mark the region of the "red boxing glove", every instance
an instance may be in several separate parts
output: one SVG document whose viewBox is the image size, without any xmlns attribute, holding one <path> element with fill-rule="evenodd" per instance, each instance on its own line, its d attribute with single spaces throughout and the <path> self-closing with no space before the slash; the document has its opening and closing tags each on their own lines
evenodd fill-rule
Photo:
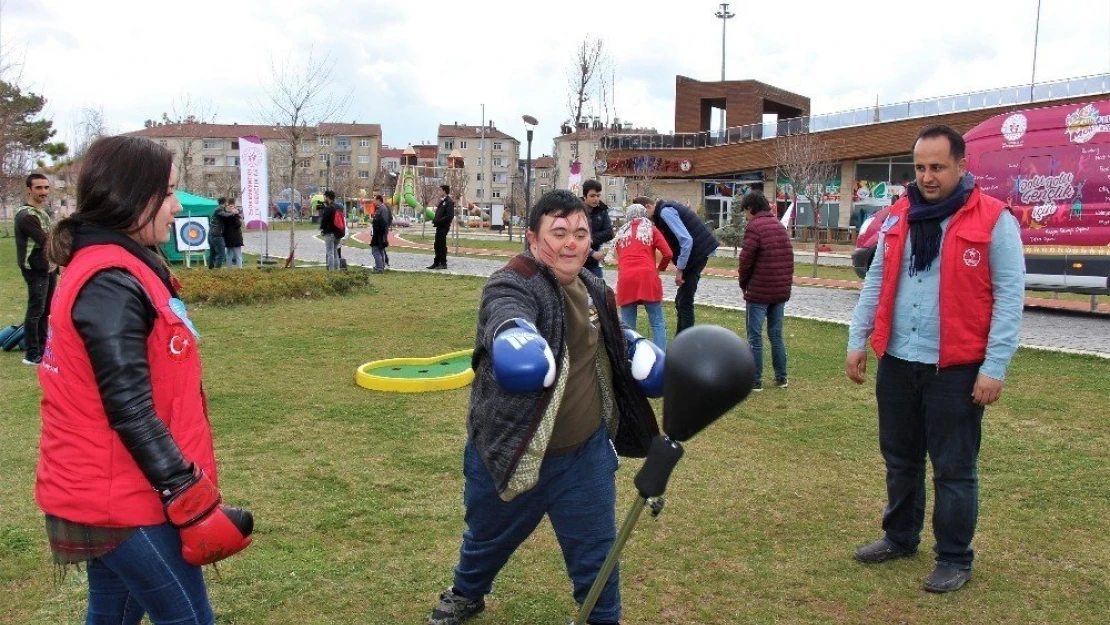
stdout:
<svg viewBox="0 0 1110 625">
<path fill-rule="evenodd" d="M 186 562 L 196 566 L 207 565 L 240 552 L 252 543 L 250 535 L 253 530 L 253 518 L 248 510 L 221 505 L 220 495 L 216 487 L 199 467 L 195 467 L 193 480 L 165 498 L 164 508 L 166 516 L 170 523 L 179 529 L 182 543 L 182 555 Z"/>
</svg>

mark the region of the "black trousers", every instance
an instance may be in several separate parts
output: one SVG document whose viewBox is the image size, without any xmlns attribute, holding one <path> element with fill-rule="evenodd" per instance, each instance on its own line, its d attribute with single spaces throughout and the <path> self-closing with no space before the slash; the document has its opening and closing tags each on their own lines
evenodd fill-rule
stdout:
<svg viewBox="0 0 1110 625">
<path fill-rule="evenodd" d="M 30 271 L 24 268 L 22 272 L 28 289 L 28 300 L 24 324 L 27 347 L 25 358 L 31 361 L 37 361 L 41 359 L 47 334 L 50 303 L 56 285 L 57 277 L 57 272 L 43 273 Z"/>
<path fill-rule="evenodd" d="M 449 231 L 449 227 L 445 228 L 436 228 L 434 243 L 434 265 L 446 266 L 447 262 L 447 236 Z"/>
<path fill-rule="evenodd" d="M 677 317 L 676 335 L 680 332 L 695 325 L 694 300 L 702 272 L 706 266 L 709 257 L 698 259 L 690 258 L 683 273 L 683 285 L 678 288 L 675 297 L 675 302 Z"/>
</svg>

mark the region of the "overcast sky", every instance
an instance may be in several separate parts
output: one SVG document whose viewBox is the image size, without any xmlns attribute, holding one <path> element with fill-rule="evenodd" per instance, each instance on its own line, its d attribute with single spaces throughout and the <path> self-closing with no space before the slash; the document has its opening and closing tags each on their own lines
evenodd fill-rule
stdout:
<svg viewBox="0 0 1110 625">
<path fill-rule="evenodd" d="M 0 0 L 0 44 L 10 60 L 20 61 L 22 85 L 49 98 L 46 111 L 64 140 L 71 142 L 83 108 L 102 109 L 110 131 L 133 131 L 185 100 L 208 103 L 219 123 L 266 123 L 260 108 L 273 81 L 271 64 L 327 54 L 335 61 L 334 80 L 326 95 L 351 99 L 339 120 L 382 124 L 385 143 L 395 146 L 434 140 L 438 123 L 481 123 L 483 102 L 487 119 L 523 142 L 522 113 L 539 118 L 532 154 L 549 153 L 560 123 L 568 117 L 567 75 L 576 46 L 587 36 L 603 37 L 615 79 L 606 109 L 595 105 L 593 114 L 672 131 L 675 75 L 717 81 L 721 64 L 721 20 L 715 17 L 719 2 L 658 0 L 625 1 L 433 0 L 414 1 L 192 0 L 185 2 L 54 0 Z M 1037 0 L 934 0 L 930 3 L 902 4 L 885 0 L 762 0 L 731 3 L 727 32 L 727 79 L 756 79 L 810 97 L 814 114 L 882 104 L 1028 83 L 1032 71 Z M 1036 72 L 1037 82 L 1110 72 L 1110 0 L 1042 0 Z"/>
</svg>

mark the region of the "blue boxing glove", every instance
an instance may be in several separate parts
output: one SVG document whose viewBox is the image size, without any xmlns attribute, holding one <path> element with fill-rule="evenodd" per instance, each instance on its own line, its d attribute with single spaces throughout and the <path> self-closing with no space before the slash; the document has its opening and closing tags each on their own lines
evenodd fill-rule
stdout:
<svg viewBox="0 0 1110 625">
<path fill-rule="evenodd" d="M 628 355 L 631 365 L 632 374 L 646 396 L 654 398 L 662 397 L 663 391 L 665 352 L 652 342 L 634 331 L 626 328 L 623 332 L 628 348 Z"/>
<path fill-rule="evenodd" d="M 492 343 L 491 356 L 495 379 L 502 388 L 511 393 L 522 393 L 535 392 L 551 386 L 555 382 L 556 366 L 554 356 L 547 342 L 532 323 L 520 318 L 515 318 L 507 321 L 502 325 Z"/>
</svg>

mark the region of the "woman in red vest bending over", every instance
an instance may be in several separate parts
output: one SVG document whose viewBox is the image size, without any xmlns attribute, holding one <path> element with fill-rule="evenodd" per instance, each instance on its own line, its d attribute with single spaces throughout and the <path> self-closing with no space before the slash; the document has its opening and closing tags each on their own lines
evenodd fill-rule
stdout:
<svg viewBox="0 0 1110 625">
<path fill-rule="evenodd" d="M 250 512 L 221 505 L 210 426 L 202 385 L 196 331 L 177 292 L 179 285 L 155 247 L 169 239 L 180 205 L 174 194 L 177 176 L 171 152 L 145 138 L 111 137 L 97 140 L 86 153 L 78 180 L 76 213 L 58 224 L 48 243 L 49 259 L 66 269 L 53 299 L 54 311 L 39 376 L 43 394 L 41 407 L 42 429 L 35 498 L 46 515 L 46 527 L 56 565 L 87 563 L 89 597 L 86 624 L 138 624 L 145 613 L 155 625 L 169 623 L 212 624 L 214 620 L 200 566 L 232 555 L 249 545 L 253 522 Z"/>
</svg>

